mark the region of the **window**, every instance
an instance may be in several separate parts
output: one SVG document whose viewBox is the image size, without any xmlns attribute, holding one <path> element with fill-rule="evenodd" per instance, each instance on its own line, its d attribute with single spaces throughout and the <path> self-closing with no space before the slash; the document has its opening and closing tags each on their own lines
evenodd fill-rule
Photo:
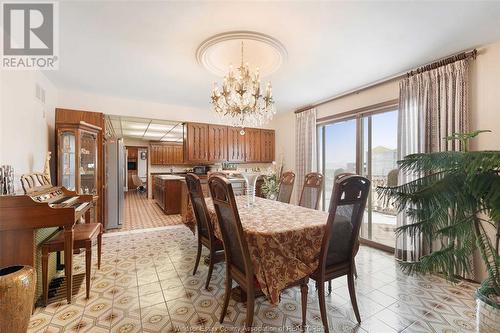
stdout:
<svg viewBox="0 0 500 333">
<path fill-rule="evenodd" d="M 346 172 L 360 174 L 371 180 L 372 184 L 372 190 L 369 195 L 361 233 L 362 238 L 393 248 L 395 242 L 394 229 L 396 225 L 396 211 L 392 205 L 379 198 L 375 191 L 377 186 L 397 185 L 397 133 L 398 111 L 394 108 L 382 112 L 362 114 L 356 114 L 350 117 L 318 125 L 318 155 L 320 170 L 325 176 L 325 182 L 322 205 L 323 211 L 328 209 L 333 188 L 333 182 L 336 175 Z"/>
</svg>

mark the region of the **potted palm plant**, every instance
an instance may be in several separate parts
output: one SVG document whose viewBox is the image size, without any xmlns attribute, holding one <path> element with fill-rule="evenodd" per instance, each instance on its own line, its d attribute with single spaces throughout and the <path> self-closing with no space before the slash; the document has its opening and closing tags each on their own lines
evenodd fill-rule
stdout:
<svg viewBox="0 0 500 333">
<path fill-rule="evenodd" d="M 396 229 L 397 234 L 406 234 L 411 237 L 420 234 L 428 245 L 440 240 L 443 247 L 419 258 L 416 262 L 401 262 L 402 270 L 409 274 L 419 274 L 436 273 L 441 274 L 450 281 L 457 281 L 457 271 L 470 273 L 472 269 L 471 260 L 474 251 L 478 250 L 487 270 L 487 277 L 476 292 L 477 308 L 477 331 L 482 332 L 492 332 L 500 328 L 500 259 L 498 250 L 500 230 L 500 151 L 468 151 L 469 141 L 480 133 L 490 131 L 476 131 L 468 133 L 456 133 L 445 139 L 460 141 L 461 151 L 457 151 L 411 154 L 398 162 L 400 171 L 415 176 L 416 180 L 394 187 L 380 187 L 376 190 L 380 196 L 394 204 L 397 210 L 406 213 L 411 222 Z"/>
</svg>

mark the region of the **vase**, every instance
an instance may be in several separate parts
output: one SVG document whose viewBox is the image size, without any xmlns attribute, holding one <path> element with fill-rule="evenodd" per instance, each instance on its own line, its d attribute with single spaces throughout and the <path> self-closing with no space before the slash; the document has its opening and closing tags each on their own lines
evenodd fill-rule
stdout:
<svg viewBox="0 0 500 333">
<path fill-rule="evenodd" d="M 481 333 L 487 333 L 498 332 L 500 325 L 500 304 L 495 302 L 486 296 L 477 291 L 476 294 L 476 332 Z"/>
<path fill-rule="evenodd" d="M 255 201 L 255 194 L 256 182 L 261 173 L 251 172 L 245 172 L 240 174 L 245 178 L 247 186 L 246 190 L 247 200 L 247 207 L 250 207 L 254 205 Z"/>
<path fill-rule="evenodd" d="M 33 307 L 36 284 L 36 273 L 32 266 L 11 266 L 0 269 L 0 332 L 17 333 L 23 333 L 27 331 Z"/>
</svg>

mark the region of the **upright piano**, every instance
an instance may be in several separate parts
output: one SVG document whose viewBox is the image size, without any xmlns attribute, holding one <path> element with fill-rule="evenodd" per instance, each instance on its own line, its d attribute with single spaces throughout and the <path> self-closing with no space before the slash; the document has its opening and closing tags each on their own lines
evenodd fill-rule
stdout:
<svg viewBox="0 0 500 333">
<path fill-rule="evenodd" d="M 90 209 L 93 203 L 93 195 L 79 195 L 62 187 L 46 185 L 33 188 L 26 195 L 0 196 L 0 267 L 14 265 L 30 265 L 36 269 L 36 248 L 35 244 L 36 230 L 41 228 L 60 227 L 64 228 L 65 241 L 64 258 L 67 299 L 69 304 L 71 302 L 72 280 L 73 234 L 73 225 L 83 218 L 88 223 L 90 219 Z"/>
</svg>

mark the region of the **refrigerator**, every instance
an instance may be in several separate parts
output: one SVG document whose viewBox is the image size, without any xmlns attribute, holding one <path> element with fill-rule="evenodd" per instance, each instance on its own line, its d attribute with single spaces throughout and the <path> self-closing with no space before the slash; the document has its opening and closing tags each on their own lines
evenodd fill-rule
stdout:
<svg viewBox="0 0 500 333">
<path fill-rule="evenodd" d="M 122 227 L 124 218 L 124 190 L 126 183 L 126 153 L 123 139 L 111 139 L 107 141 L 106 148 L 106 208 L 107 218 L 106 229 L 116 229 Z"/>
</svg>

